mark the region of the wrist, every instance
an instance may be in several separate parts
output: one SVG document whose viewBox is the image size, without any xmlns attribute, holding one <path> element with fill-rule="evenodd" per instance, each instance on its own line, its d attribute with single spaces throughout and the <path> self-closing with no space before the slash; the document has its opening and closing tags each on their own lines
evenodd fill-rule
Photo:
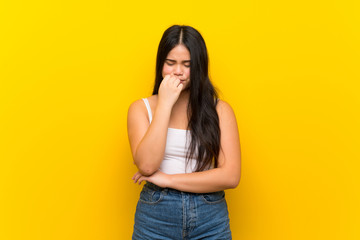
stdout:
<svg viewBox="0 0 360 240">
<path fill-rule="evenodd" d="M 174 179 L 174 175 L 173 174 L 169 174 L 168 177 L 167 186 L 165 187 L 169 188 L 173 188 L 174 190 L 174 181 L 173 183 Z"/>
<path fill-rule="evenodd" d="M 156 107 L 156 110 L 159 110 L 161 112 L 167 112 L 171 113 L 171 112 L 173 105 L 168 103 L 165 103 L 161 101 L 159 101 Z"/>
</svg>

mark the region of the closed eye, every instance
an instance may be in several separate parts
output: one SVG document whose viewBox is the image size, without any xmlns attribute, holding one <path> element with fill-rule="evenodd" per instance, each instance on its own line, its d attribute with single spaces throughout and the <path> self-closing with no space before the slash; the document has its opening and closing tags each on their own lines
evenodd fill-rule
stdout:
<svg viewBox="0 0 360 240">
<path fill-rule="evenodd" d="M 175 64 L 173 63 L 166 62 L 167 65 L 169 66 L 173 66 Z M 191 65 L 186 65 L 184 64 L 185 67 L 189 68 L 190 66 Z"/>
<path fill-rule="evenodd" d="M 166 64 L 170 66 L 173 66 L 176 62 L 176 60 L 170 59 L 165 59 Z M 185 65 L 190 63 L 190 60 L 184 60 L 183 62 L 182 60 L 182 65 L 183 63 L 185 67 L 190 67 L 190 65 Z"/>
</svg>

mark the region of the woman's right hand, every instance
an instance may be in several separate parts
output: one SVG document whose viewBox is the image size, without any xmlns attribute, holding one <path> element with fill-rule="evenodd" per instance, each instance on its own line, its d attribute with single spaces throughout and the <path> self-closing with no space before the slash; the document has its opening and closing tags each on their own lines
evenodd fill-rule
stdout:
<svg viewBox="0 0 360 240">
<path fill-rule="evenodd" d="M 179 97 L 183 87 L 183 85 L 177 76 L 176 76 L 172 74 L 170 75 L 165 75 L 165 76 L 161 83 L 159 87 L 158 96 L 158 104 L 166 106 L 172 108 L 175 103 Z"/>
</svg>

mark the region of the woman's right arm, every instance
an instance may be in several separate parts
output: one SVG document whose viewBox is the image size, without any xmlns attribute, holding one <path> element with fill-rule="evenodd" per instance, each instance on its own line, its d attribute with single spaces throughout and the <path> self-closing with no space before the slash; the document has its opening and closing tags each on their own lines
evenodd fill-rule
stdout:
<svg viewBox="0 0 360 240">
<path fill-rule="evenodd" d="M 172 108 L 179 96 L 182 88 L 182 85 L 179 80 L 175 77 L 167 75 L 163 80 L 159 88 L 158 100 L 153 119 L 150 126 L 144 110 L 144 104 L 143 100 L 138 100 L 131 104 L 128 110 L 127 125 L 128 135 L 133 158 L 136 165 L 140 173 L 145 176 L 149 176 L 156 172 L 159 168 L 164 156 L 167 135 L 167 131 Z"/>
</svg>

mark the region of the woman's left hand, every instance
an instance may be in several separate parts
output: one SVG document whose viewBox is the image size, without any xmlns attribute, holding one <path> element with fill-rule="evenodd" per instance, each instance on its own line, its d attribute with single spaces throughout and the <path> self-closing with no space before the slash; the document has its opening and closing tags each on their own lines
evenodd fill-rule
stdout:
<svg viewBox="0 0 360 240">
<path fill-rule="evenodd" d="M 156 172 L 152 175 L 147 177 L 142 175 L 140 172 L 135 173 L 135 174 L 132 178 L 134 181 L 134 183 L 138 182 L 139 186 L 140 185 L 142 181 L 147 181 L 152 183 L 160 187 L 164 188 L 169 187 L 170 183 L 170 175 L 168 174 L 166 174 L 158 170 L 157 172 Z"/>
</svg>

